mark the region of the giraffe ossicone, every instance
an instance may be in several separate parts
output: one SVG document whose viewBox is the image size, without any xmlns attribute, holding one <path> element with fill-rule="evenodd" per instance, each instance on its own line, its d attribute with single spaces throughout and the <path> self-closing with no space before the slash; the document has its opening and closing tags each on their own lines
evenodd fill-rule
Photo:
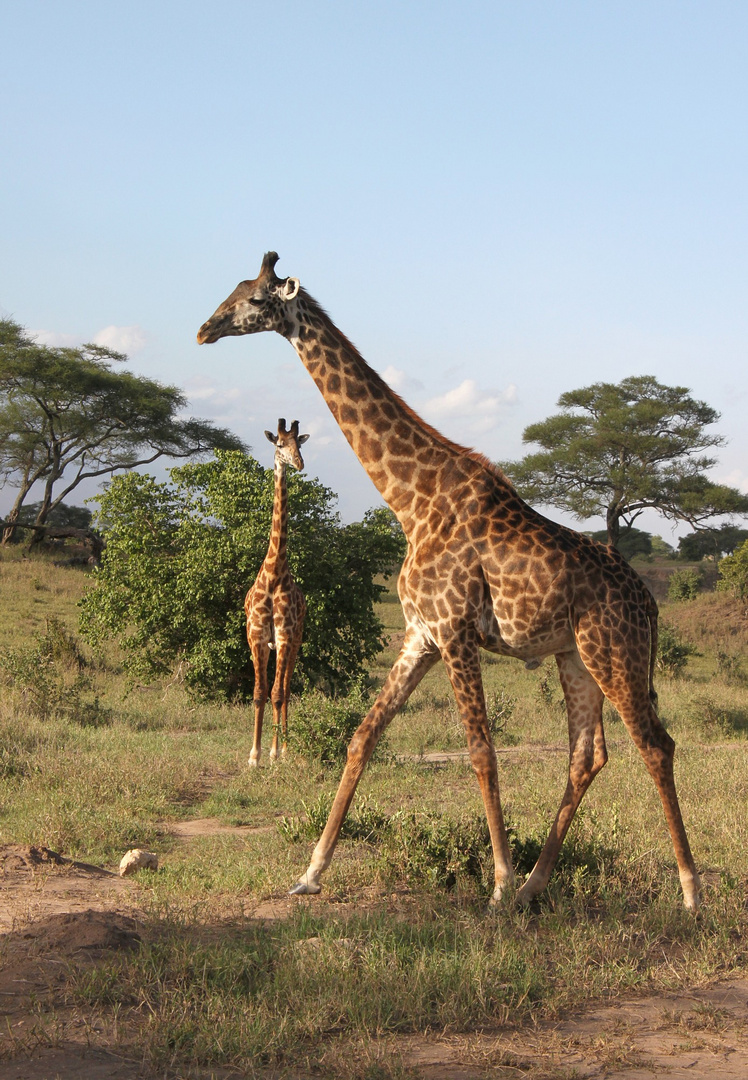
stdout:
<svg viewBox="0 0 748 1080">
<path fill-rule="evenodd" d="M 306 606 L 302 591 L 292 576 L 287 557 L 288 507 L 286 466 L 302 471 L 305 466 L 299 449 L 310 436 L 299 434 L 299 420 L 294 420 L 289 430 L 284 419 L 278 419 L 277 433 L 265 430 L 266 438 L 275 445 L 274 464 L 274 495 L 271 530 L 267 554 L 245 599 L 246 631 L 254 669 L 254 737 L 249 763 L 253 767 L 259 766 L 264 712 L 268 697 L 268 681 L 267 674 L 270 651 L 275 650 L 276 658 L 275 678 L 270 696 L 273 712 L 273 736 L 269 757 L 273 760 L 286 753 L 288 704 L 292 677 L 302 640 Z"/>
<path fill-rule="evenodd" d="M 494 861 L 494 902 L 513 886 L 514 877 L 500 799 L 496 757 L 488 727 L 480 667 L 480 648 L 518 658 L 531 667 L 554 655 L 567 705 L 570 745 L 569 771 L 565 792 L 538 861 L 516 896 L 526 902 L 546 886 L 566 834 L 585 791 L 608 759 L 601 716 L 604 695 L 619 712 L 657 787 L 676 856 L 685 905 L 692 910 L 699 905 L 700 883 L 679 807 L 673 773 L 674 744 L 658 718 L 653 678 L 657 641 L 657 605 L 644 584 L 618 552 L 543 517 L 521 500 L 506 477 L 482 455 L 453 443 L 421 419 L 369 365 L 297 279 L 276 276 L 277 253 L 268 252 L 257 278 L 242 282 L 198 331 L 198 343 L 212 343 L 223 337 L 274 330 L 290 341 L 367 473 L 401 523 L 409 546 L 397 585 L 407 627 L 402 648 L 376 700 L 350 742 L 346 764 L 328 820 L 304 875 L 291 892 L 318 893 L 359 779 L 381 733 L 429 669 L 441 658 L 451 681 L 486 810 Z"/>
</svg>

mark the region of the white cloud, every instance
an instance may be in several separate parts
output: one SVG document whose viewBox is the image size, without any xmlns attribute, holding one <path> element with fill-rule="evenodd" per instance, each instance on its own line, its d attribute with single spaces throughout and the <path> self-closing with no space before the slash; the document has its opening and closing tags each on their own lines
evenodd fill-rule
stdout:
<svg viewBox="0 0 748 1080">
<path fill-rule="evenodd" d="M 734 469 L 729 474 L 720 476 L 717 482 L 731 487 L 737 488 L 744 493 L 748 493 L 748 476 L 740 469 Z"/>
<path fill-rule="evenodd" d="M 137 325 L 120 327 L 112 325 L 101 329 L 93 338 L 94 343 L 103 347 L 130 354 L 137 352 L 146 345 L 148 338 L 144 329 Z"/>
<path fill-rule="evenodd" d="M 35 339 L 39 344 L 51 347 L 75 347 L 79 345 L 81 341 L 80 336 L 45 330 L 33 330 L 29 332 L 31 337 Z"/>
<path fill-rule="evenodd" d="M 224 388 L 214 385 L 210 380 L 203 376 L 195 376 L 188 380 L 185 389 L 186 395 L 191 403 L 201 402 L 201 411 L 207 411 L 215 417 L 219 412 L 224 414 L 223 419 L 227 419 L 240 414 L 232 409 L 243 396 L 243 391 L 236 387 Z"/>
<path fill-rule="evenodd" d="M 497 424 L 501 414 L 506 407 L 517 403 L 517 386 L 511 383 L 504 391 L 482 389 L 474 379 L 466 379 L 456 387 L 439 396 L 430 399 L 423 404 L 424 417 L 430 421 L 457 420 L 470 420 L 475 431 L 484 432 L 489 430 Z"/>
<path fill-rule="evenodd" d="M 312 451 L 318 447 L 326 447 L 333 443 L 333 436 L 328 433 L 331 427 L 331 421 L 328 417 L 317 416 L 312 418 L 306 423 L 301 425 L 302 432 L 310 434 L 311 440 L 310 444 Z"/>
<path fill-rule="evenodd" d="M 403 371 L 394 367 L 393 365 L 389 365 L 382 373 L 382 377 L 388 384 L 393 389 L 399 394 L 414 393 L 423 390 L 423 384 Z"/>
</svg>

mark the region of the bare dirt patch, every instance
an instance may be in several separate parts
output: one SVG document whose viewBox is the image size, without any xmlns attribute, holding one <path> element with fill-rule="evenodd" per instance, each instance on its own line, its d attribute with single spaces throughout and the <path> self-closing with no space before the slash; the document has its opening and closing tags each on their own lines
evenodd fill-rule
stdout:
<svg viewBox="0 0 748 1080">
<path fill-rule="evenodd" d="M 524 1077 L 528 1080 L 649 1080 L 653 1077 L 668 1077 L 674 1080 L 713 1078 L 720 1080 L 745 1080 L 748 1075 L 748 979 L 738 979 L 687 992 L 644 997 L 585 1009 L 574 1017 L 496 1035 L 476 1035 L 435 1040 L 405 1039 L 400 1047 L 403 1062 L 426 1080 L 463 1080 L 484 1075 L 496 1078 Z"/>
<path fill-rule="evenodd" d="M 84 911 L 115 911 L 119 904 L 128 902 L 128 883 L 106 869 L 64 858 L 47 848 L 16 845 L 0 846 L 0 935 L 32 922 L 59 913 L 72 913 Z"/>
<path fill-rule="evenodd" d="M 271 825 L 259 826 L 235 826 L 225 825 L 215 818 L 200 818 L 181 822 L 171 823 L 165 826 L 168 832 L 182 840 L 219 835 L 230 835 L 241 836 L 273 831 L 275 827 Z"/>
<path fill-rule="evenodd" d="M 90 865 L 66 860 L 45 849 L 12 845 L 0 849 L 0 1080 L 155 1080 L 156 1075 L 140 1060 L 132 1031 L 118 1030 L 116 1019 L 81 1008 L 70 1000 L 66 977 L 69 963 L 95 965 L 113 951 L 138 948 L 141 932 L 132 881 Z M 687 992 L 624 1000 L 589 1007 L 558 1022 L 466 1036 L 403 1037 L 385 1042 L 413 1075 L 428 1080 L 476 1080 L 484 1075 L 499 1080 L 524 1077 L 528 1080 L 650 1080 L 652 1076 L 744 1080 L 748 1077 L 748 979 L 733 979 Z M 247 916 L 263 921 L 289 917 L 295 902 L 288 897 L 247 905 Z M 184 832 L 172 830 L 186 837 L 232 832 L 241 835 L 248 827 L 231 828 L 207 818 Z M 229 1072 L 215 1070 L 205 1075 L 230 1076 Z"/>
</svg>

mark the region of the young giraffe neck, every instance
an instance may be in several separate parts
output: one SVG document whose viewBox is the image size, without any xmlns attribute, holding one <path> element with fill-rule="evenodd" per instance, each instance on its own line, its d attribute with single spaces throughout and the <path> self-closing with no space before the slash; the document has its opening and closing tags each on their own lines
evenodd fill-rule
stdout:
<svg viewBox="0 0 748 1080">
<path fill-rule="evenodd" d="M 286 335 L 315 382 L 343 433 L 381 495 L 396 515 L 407 535 L 413 530 L 422 510 L 423 500 L 429 498 L 437 488 L 444 490 L 446 465 L 462 456 L 479 457 L 448 440 L 419 417 L 402 400 L 364 360 L 357 350 L 313 299 L 302 288 L 296 306 L 296 319 Z"/>
<path fill-rule="evenodd" d="M 267 554 L 264 561 L 265 568 L 276 580 L 288 571 L 287 554 L 287 522 L 288 514 L 286 472 L 286 465 L 277 457 L 274 462 L 274 497 L 270 540 Z"/>
</svg>

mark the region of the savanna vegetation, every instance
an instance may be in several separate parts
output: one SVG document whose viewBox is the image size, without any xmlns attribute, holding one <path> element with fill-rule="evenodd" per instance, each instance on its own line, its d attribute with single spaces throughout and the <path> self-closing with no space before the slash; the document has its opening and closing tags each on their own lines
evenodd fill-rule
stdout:
<svg viewBox="0 0 748 1080">
<path fill-rule="evenodd" d="M 432 672 L 389 728 L 386 745 L 367 770 L 321 896 L 283 899 L 307 861 L 338 779 L 345 738 L 394 657 L 402 631 L 402 613 L 391 587 L 375 603 L 389 642 L 348 696 L 335 699 L 309 688 L 293 704 L 289 720 L 296 739 L 285 762 L 250 771 L 251 709 L 240 701 L 203 701 L 167 672 L 127 673 L 128 650 L 105 636 L 93 646 L 80 636 L 80 604 L 91 574 L 13 547 L 0 554 L 0 842 L 38 843 L 111 868 L 132 845 L 158 851 L 161 869 L 142 873 L 134 886 L 144 944 L 93 965 L 73 962 L 65 974 L 69 998 L 115 1021 L 122 1045 L 135 1045 L 159 1075 L 183 1077 L 231 1066 L 242 1072 L 370 1078 L 408 1075 L 398 1061 L 398 1035 L 422 1032 L 469 1032 L 546 1017 L 624 992 L 690 986 L 748 969 L 748 664 L 748 613 L 741 589 L 742 548 L 737 548 L 730 587 L 661 603 L 662 647 L 658 680 L 661 713 L 677 743 L 676 772 L 683 811 L 705 887 L 704 906 L 695 918 L 683 911 L 672 850 L 654 787 L 614 711 L 604 709 L 610 762 L 588 792 L 548 891 L 532 908 L 487 910 L 491 867 L 479 790 L 463 752 L 464 736 L 443 670 Z M 532 673 L 511 660 L 485 656 L 484 674 L 489 715 L 499 756 L 502 790 L 518 872 L 528 871 L 564 789 L 567 730 L 560 688 L 552 663 Z M 259 831 L 197 838 L 185 845 L 168 830 L 173 821 L 210 816 Z M 40 1004 L 36 1038 L 54 1026 Z M 276 918 L 257 917 L 271 905 Z"/>
</svg>

